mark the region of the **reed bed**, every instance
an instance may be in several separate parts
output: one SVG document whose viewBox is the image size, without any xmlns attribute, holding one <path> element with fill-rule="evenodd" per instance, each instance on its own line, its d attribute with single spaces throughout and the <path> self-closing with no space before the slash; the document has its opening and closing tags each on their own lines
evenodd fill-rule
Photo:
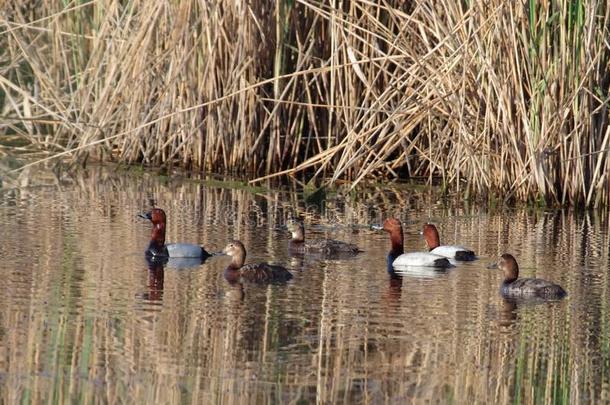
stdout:
<svg viewBox="0 0 610 405">
<path fill-rule="evenodd" d="M 366 178 L 421 178 L 468 196 L 497 195 L 504 199 L 567 205 L 606 205 L 610 202 L 608 100 L 610 81 L 610 6 L 607 0 L 506 2 L 498 0 L 465 2 L 333 1 L 224 2 L 220 0 L 167 2 L 100 0 L 77 2 L 23 0 L 4 3 L 0 17 L 0 73 L 2 130 L 22 137 L 32 148 L 81 162 L 89 158 L 156 165 L 177 165 L 198 170 L 247 173 L 249 177 L 305 174 L 310 180 L 328 182 L 346 178 L 354 184 Z"/>
</svg>

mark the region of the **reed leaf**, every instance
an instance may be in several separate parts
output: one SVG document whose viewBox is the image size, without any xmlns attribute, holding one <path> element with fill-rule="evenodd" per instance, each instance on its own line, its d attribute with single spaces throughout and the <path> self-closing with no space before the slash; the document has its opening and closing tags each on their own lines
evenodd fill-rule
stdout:
<svg viewBox="0 0 610 405">
<path fill-rule="evenodd" d="M 30 150 L 43 151 L 51 158 L 112 160 L 156 166 L 181 166 L 197 170 L 240 173 L 258 181 L 270 176 L 303 174 L 315 181 L 360 180 L 373 177 L 440 179 L 447 187 L 467 196 L 499 195 L 503 199 L 551 204 L 600 206 L 609 204 L 608 113 L 610 79 L 610 7 L 607 0 L 507 3 L 496 0 L 467 2 L 397 2 L 281 0 L 272 5 L 258 2 L 227 4 L 219 0 L 168 2 L 101 0 L 74 4 L 57 0 L 21 1 L 4 3 L 0 17 L 0 109 L 2 131 L 27 139 Z"/>
</svg>

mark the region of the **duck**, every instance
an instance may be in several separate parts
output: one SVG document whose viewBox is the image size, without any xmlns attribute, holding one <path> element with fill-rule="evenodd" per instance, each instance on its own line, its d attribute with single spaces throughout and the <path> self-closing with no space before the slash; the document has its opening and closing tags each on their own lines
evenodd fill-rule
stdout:
<svg viewBox="0 0 610 405">
<path fill-rule="evenodd" d="M 388 260 L 392 260 L 392 267 L 411 266 L 424 267 L 447 268 L 452 267 L 448 258 L 428 252 L 416 252 L 404 253 L 404 237 L 401 223 L 395 218 L 390 218 L 385 220 L 382 226 L 373 226 L 373 229 L 386 231 L 390 234 L 391 246 L 391 250 L 388 256 Z"/>
<path fill-rule="evenodd" d="M 501 255 L 497 262 L 489 266 L 491 268 L 498 268 L 503 271 L 505 278 L 501 285 L 500 292 L 504 298 L 530 298 L 559 299 L 565 297 L 568 293 L 559 285 L 542 279 L 534 278 L 519 278 L 519 266 L 514 256 L 508 253 Z"/>
<path fill-rule="evenodd" d="M 291 279 L 292 275 L 285 267 L 277 265 L 272 265 L 267 263 L 245 264 L 246 250 L 242 242 L 238 240 L 230 240 L 223 250 L 223 253 L 230 256 L 232 260 L 227 267 L 224 274 L 226 279 L 230 282 L 248 281 L 253 282 L 284 282 Z"/>
<path fill-rule="evenodd" d="M 146 219 L 152 222 L 153 226 L 151 240 L 145 253 L 147 257 L 187 258 L 198 258 L 203 260 L 213 255 L 208 252 L 202 247 L 196 244 L 180 243 L 165 244 L 166 219 L 166 215 L 163 209 L 159 208 L 155 208 L 145 213 L 138 214 L 139 217 Z"/>
<path fill-rule="evenodd" d="M 462 246 L 446 245 L 440 245 L 440 240 L 438 230 L 434 224 L 427 223 L 423 227 L 423 235 L 430 252 L 431 253 L 459 261 L 472 261 L 476 259 L 475 252 Z"/>
<path fill-rule="evenodd" d="M 362 252 L 356 245 L 332 239 L 311 239 L 305 240 L 304 223 L 293 220 L 289 220 L 287 223 L 287 227 L 292 236 L 291 240 L 289 242 L 289 251 L 294 254 L 315 253 L 327 255 L 355 255 Z"/>
</svg>

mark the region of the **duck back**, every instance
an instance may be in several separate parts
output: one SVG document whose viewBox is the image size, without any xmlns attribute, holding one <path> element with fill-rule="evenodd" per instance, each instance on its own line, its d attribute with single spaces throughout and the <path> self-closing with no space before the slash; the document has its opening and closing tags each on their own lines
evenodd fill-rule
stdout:
<svg viewBox="0 0 610 405">
<path fill-rule="evenodd" d="M 451 263 L 450 263 L 448 258 L 437 255 L 432 253 L 424 252 L 411 252 L 402 254 L 395 259 L 392 266 L 408 266 L 429 267 L 446 268 L 451 267 Z"/>
<path fill-rule="evenodd" d="M 205 258 L 211 255 L 206 251 L 199 245 L 182 243 L 174 243 L 166 245 L 168 253 L 170 258 Z"/>
<path fill-rule="evenodd" d="M 295 253 L 314 253 L 328 255 L 338 255 L 342 254 L 355 255 L 362 251 L 356 246 L 357 245 L 331 239 L 312 239 L 304 242 L 290 241 L 290 250 Z"/>
<path fill-rule="evenodd" d="M 242 279 L 253 282 L 281 282 L 290 280 L 292 278 L 292 274 L 285 268 L 281 266 L 264 263 L 259 263 L 257 264 L 247 264 L 243 266 L 238 270 Z"/>
<path fill-rule="evenodd" d="M 561 286 L 542 279 L 530 278 L 521 278 L 509 283 L 502 283 L 501 290 L 502 295 L 506 297 L 519 298 L 535 297 L 544 298 L 562 298 L 568 294 L 566 292 Z"/>
<path fill-rule="evenodd" d="M 473 251 L 461 246 L 457 246 L 443 245 L 444 246 L 439 246 L 431 250 L 430 253 L 456 260 L 461 261 L 472 261 L 476 259 L 476 255 Z"/>
</svg>

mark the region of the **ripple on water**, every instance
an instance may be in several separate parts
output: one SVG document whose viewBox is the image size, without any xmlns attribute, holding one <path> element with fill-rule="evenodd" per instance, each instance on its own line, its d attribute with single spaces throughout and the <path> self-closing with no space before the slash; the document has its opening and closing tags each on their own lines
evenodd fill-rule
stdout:
<svg viewBox="0 0 610 405">
<path fill-rule="evenodd" d="M 115 175 L 0 196 L 0 252 L 6 290 L 0 297 L 0 378 L 11 384 L 0 384 L 1 396 L 22 401 L 24 391 L 40 399 L 96 397 L 107 403 L 119 397 L 141 402 L 169 403 L 179 397 L 186 402 L 206 397 L 212 402 L 234 402 L 245 398 L 253 402 L 445 402 L 449 399 L 458 403 L 557 402 L 564 398 L 594 402 L 609 396 L 608 289 L 608 221 L 594 213 L 510 211 L 492 212 L 476 207 L 447 207 L 412 197 L 399 209 L 386 205 L 404 193 L 385 187 L 358 194 L 358 198 L 327 201 L 335 222 L 304 208 L 300 193 L 270 191 L 257 195 L 238 189 L 206 187 L 199 182 L 159 181 L 155 176 L 125 177 Z M 228 259 L 218 256 L 188 268 L 169 265 L 152 269 L 143 257 L 151 226 L 134 215 L 149 207 L 150 196 L 168 212 L 168 240 L 199 243 L 211 250 L 220 250 L 229 238 L 241 238 L 248 251 L 247 262 L 265 261 L 285 265 L 295 277 L 285 285 L 228 284 L 222 275 Z M 336 224 L 371 224 L 370 207 L 379 207 L 381 217 L 397 211 L 409 220 L 404 228 L 409 252 L 425 248 L 418 234 L 422 223 L 433 218 L 445 242 L 471 246 L 479 255 L 479 260 L 429 275 L 410 271 L 392 277 L 386 270 L 387 236 L 359 227 L 357 232 Z M 570 295 L 557 303 L 508 303 L 499 296 L 501 273 L 484 267 L 504 251 L 516 255 L 524 276 L 545 278 L 564 285 Z M 288 256 L 286 231 L 281 229 L 283 214 L 302 210 L 314 236 L 324 235 L 356 243 L 366 251 L 350 260 L 327 260 L 310 256 L 302 258 Z"/>
</svg>

